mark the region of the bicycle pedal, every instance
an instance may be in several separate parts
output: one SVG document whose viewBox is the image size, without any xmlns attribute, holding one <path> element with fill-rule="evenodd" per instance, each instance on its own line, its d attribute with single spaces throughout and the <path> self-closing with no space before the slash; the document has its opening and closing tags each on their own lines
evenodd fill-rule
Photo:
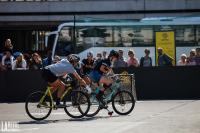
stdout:
<svg viewBox="0 0 200 133">
<path fill-rule="evenodd" d="M 109 114 L 107 115 L 112 116 L 113 112 L 114 111 L 111 111 L 107 113 Z"/>
</svg>

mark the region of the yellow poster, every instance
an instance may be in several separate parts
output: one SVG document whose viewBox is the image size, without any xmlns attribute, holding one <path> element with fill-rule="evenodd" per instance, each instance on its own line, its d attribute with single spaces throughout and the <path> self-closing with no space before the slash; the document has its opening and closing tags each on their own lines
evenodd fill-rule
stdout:
<svg viewBox="0 0 200 133">
<path fill-rule="evenodd" d="M 173 65 L 175 65 L 175 39 L 174 32 L 172 31 L 168 31 L 164 32 L 156 32 L 156 63 L 157 61 L 158 56 L 157 49 L 157 48 L 161 47 L 162 48 L 164 53 L 168 55 L 174 59 L 173 61 Z"/>
</svg>

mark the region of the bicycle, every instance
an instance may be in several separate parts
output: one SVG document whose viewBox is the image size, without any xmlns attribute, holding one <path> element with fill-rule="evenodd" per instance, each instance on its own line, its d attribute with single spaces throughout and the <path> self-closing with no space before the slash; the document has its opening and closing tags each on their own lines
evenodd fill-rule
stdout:
<svg viewBox="0 0 200 133">
<path fill-rule="evenodd" d="M 132 93 L 129 91 L 122 89 L 121 88 L 121 84 L 122 80 L 119 79 L 119 76 L 123 76 L 124 75 L 116 74 L 110 78 L 113 78 L 113 82 L 114 81 L 111 87 L 106 88 L 106 90 L 110 89 L 110 93 L 106 95 L 104 93 L 104 98 L 100 100 L 96 98 L 97 93 L 93 92 L 91 93 L 90 98 L 91 105 L 90 106 L 90 110 L 87 114 L 86 116 L 88 117 L 92 117 L 98 114 L 98 113 L 101 109 L 105 109 L 108 111 L 108 115 L 110 115 L 111 116 L 113 112 L 108 110 L 108 103 L 112 102 L 112 107 L 115 112 L 120 115 L 127 115 L 132 112 L 133 108 L 134 110 L 135 103 L 135 99 Z M 130 75 L 133 80 L 132 76 L 133 77 L 135 75 Z M 124 109 L 129 108 L 126 110 Z M 128 104 L 128 106 L 125 105 Z M 121 110 L 120 108 L 121 106 Z"/>
<path fill-rule="evenodd" d="M 25 110 L 29 117 L 35 120 L 43 120 L 47 118 L 50 114 L 53 108 L 55 110 L 59 108 L 63 108 L 67 115 L 73 118 L 81 118 L 85 116 L 88 112 L 90 108 L 90 101 L 88 96 L 89 95 L 84 92 L 79 90 L 72 90 L 72 85 L 71 87 L 70 81 L 66 81 L 69 83 L 65 83 L 66 85 L 66 89 L 61 97 L 61 102 L 63 102 L 63 106 L 61 107 L 56 107 L 53 96 L 53 94 L 51 91 L 51 87 L 47 86 L 47 88 L 45 92 L 41 91 L 37 91 L 30 94 L 27 99 L 25 105 Z"/>
</svg>

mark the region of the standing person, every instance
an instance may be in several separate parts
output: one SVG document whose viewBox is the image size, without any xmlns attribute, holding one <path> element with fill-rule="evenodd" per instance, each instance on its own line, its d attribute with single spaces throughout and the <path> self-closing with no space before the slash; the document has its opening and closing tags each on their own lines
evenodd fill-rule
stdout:
<svg viewBox="0 0 200 133">
<path fill-rule="evenodd" d="M 18 52 L 17 54 L 16 52 L 16 59 L 13 63 L 12 66 L 12 70 L 26 70 L 27 68 L 27 64 L 24 58 L 22 53 Z"/>
<path fill-rule="evenodd" d="M 8 70 L 12 70 L 12 66 L 14 59 L 14 58 L 11 53 L 12 53 L 11 50 L 6 50 L 3 57 L 2 58 L 2 65 L 3 69 Z"/>
<path fill-rule="evenodd" d="M 36 70 L 40 70 L 38 69 L 42 68 L 42 61 L 40 55 L 38 53 L 34 53 L 33 55 L 32 53 L 32 57 L 30 63 L 29 69 Z"/>
<path fill-rule="evenodd" d="M 107 53 L 108 52 L 104 51 L 102 53 L 102 60 L 106 60 L 108 57 L 107 58 Z"/>
<path fill-rule="evenodd" d="M 194 49 L 193 48 L 190 52 L 190 54 L 188 58 L 187 59 L 187 64 L 188 66 L 192 66 L 196 65 L 195 57 L 196 55 L 196 50 Z"/>
<path fill-rule="evenodd" d="M 134 54 L 133 50 L 129 50 L 128 53 L 129 58 L 127 62 L 128 67 L 139 67 L 139 62 L 137 58 L 135 56 L 135 52 Z"/>
<path fill-rule="evenodd" d="M 173 58 L 163 52 L 163 50 L 160 46 L 157 50 L 158 52 L 158 66 L 172 66 L 173 64 L 172 65 Z"/>
<path fill-rule="evenodd" d="M 56 106 L 58 107 L 62 107 L 62 105 L 60 103 L 60 99 L 65 89 L 65 84 L 57 77 L 64 76 L 67 74 L 73 74 L 73 75 L 76 79 L 82 83 L 82 85 L 86 86 L 86 90 L 87 89 L 91 91 L 88 87 L 85 82 L 79 75 L 74 68 L 74 66 L 76 66 L 80 59 L 77 55 L 69 55 L 67 58 L 69 59 L 63 59 L 60 61 L 54 64 L 49 65 L 45 67 L 42 71 L 42 75 L 43 77 L 48 83 L 52 88 L 52 91 L 56 91 L 57 88 L 58 90 L 57 95 Z"/>
<path fill-rule="evenodd" d="M 182 54 L 180 59 L 177 64 L 179 66 L 186 66 L 187 64 L 187 58 L 186 54 Z"/>
<path fill-rule="evenodd" d="M 150 54 L 150 50 L 146 48 L 144 51 L 145 55 L 144 57 L 141 57 L 140 62 L 140 66 L 143 67 L 151 67 L 152 65 L 152 58 L 148 55 Z"/>
<path fill-rule="evenodd" d="M 87 58 L 82 60 L 82 71 L 84 75 L 85 75 L 89 74 L 94 67 L 94 63 L 93 54 L 92 52 L 88 52 L 87 54 Z"/>
<path fill-rule="evenodd" d="M 101 53 L 97 53 L 96 58 L 94 64 L 95 67 L 96 65 L 97 64 L 102 60 L 102 54 Z"/>
<path fill-rule="evenodd" d="M 194 58 L 196 65 L 200 65 L 200 48 L 196 48 L 196 56 Z"/>
<path fill-rule="evenodd" d="M 124 52 L 121 48 L 119 51 L 118 49 L 119 59 L 120 60 L 125 61 L 124 55 L 123 57 Z"/>
</svg>

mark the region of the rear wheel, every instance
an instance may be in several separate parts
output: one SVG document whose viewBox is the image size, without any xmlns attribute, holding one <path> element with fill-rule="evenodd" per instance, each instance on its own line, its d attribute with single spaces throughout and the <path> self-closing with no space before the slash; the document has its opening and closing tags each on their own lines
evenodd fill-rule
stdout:
<svg viewBox="0 0 200 133">
<path fill-rule="evenodd" d="M 35 92 L 29 95 L 27 99 L 26 98 L 25 108 L 26 112 L 30 118 L 34 119 L 35 120 L 43 120 L 47 118 L 50 114 L 52 110 L 51 105 L 52 107 L 52 102 L 48 96 L 44 96 L 44 92 L 40 91 L 36 91 L 38 92 Z M 40 100 L 41 100 L 41 104 L 40 101 Z M 44 100 L 42 100 L 40 99 L 42 99 Z"/>
<path fill-rule="evenodd" d="M 66 106 L 64 109 L 67 114 L 68 115 L 73 118 L 81 118 L 85 116 L 88 112 L 90 108 L 90 103 L 89 98 L 87 94 L 81 91 L 72 91 L 70 95 L 66 95 L 63 100 L 63 101 Z"/>
<path fill-rule="evenodd" d="M 115 112 L 120 115 L 127 115 L 132 112 L 132 109 L 133 111 L 135 105 L 135 101 L 133 95 L 128 91 L 122 90 L 124 91 L 120 91 L 116 93 L 113 97 L 112 102 L 112 106 Z"/>
</svg>

